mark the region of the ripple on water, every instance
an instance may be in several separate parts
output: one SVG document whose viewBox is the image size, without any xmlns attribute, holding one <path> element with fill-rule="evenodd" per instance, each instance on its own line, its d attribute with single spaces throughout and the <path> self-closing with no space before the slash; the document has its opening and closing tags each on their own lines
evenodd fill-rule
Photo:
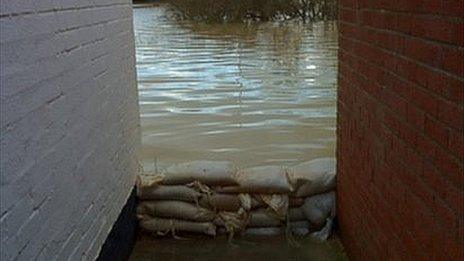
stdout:
<svg viewBox="0 0 464 261">
<path fill-rule="evenodd" d="M 153 7 L 134 9 L 137 66 L 142 126 L 142 158 L 145 168 L 151 168 L 155 158 L 161 165 L 189 160 L 206 159 L 231 160 L 241 166 L 252 166 L 268 164 L 291 164 L 319 157 L 334 156 L 335 140 L 337 51 L 337 25 L 331 22 L 308 25 L 263 23 L 251 25 L 239 24 L 198 24 L 169 20 L 169 10 L 162 4 Z"/>
</svg>

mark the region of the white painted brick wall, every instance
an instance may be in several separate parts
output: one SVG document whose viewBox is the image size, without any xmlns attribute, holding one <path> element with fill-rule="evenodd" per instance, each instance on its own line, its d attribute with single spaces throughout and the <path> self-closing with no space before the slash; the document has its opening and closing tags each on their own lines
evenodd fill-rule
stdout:
<svg viewBox="0 0 464 261">
<path fill-rule="evenodd" d="M 136 84 L 131 0 L 2 0 L 0 16 L 1 108 L 0 128 L 1 132 L 1 183 L 0 192 L 1 260 L 94 260 L 103 243 L 127 198 L 133 185 L 138 168 L 136 152 L 140 139 Z"/>
</svg>

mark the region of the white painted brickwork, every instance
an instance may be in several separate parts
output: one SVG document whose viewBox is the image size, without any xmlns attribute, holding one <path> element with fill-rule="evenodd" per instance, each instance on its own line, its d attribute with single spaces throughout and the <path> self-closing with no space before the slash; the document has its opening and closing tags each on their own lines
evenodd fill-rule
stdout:
<svg viewBox="0 0 464 261">
<path fill-rule="evenodd" d="M 0 197 L 1 253 L 0 260 L 94 260 L 132 189 L 138 168 L 136 150 L 139 144 L 139 117 L 137 99 L 131 0 L 2 0 L 0 17 L 1 105 L 1 193 Z"/>
</svg>

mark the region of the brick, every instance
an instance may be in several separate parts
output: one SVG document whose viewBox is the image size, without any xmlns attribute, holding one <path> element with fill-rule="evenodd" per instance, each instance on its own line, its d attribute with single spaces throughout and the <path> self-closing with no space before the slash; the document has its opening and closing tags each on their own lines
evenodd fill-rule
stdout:
<svg viewBox="0 0 464 261">
<path fill-rule="evenodd" d="M 411 124 L 419 131 L 423 131 L 425 128 L 425 124 L 426 114 L 422 111 L 418 109 L 414 106 L 410 104 L 408 104 L 407 109 L 407 113 L 406 117 L 407 121 Z"/>
<path fill-rule="evenodd" d="M 444 93 L 447 100 L 454 102 L 459 105 L 462 105 L 464 102 L 464 80 L 448 77 L 445 80 Z"/>
<path fill-rule="evenodd" d="M 357 13 L 355 10 L 346 8 L 347 9 L 342 8 L 340 9 L 339 10 L 339 19 L 345 22 L 354 23 L 358 22 L 357 21 Z"/>
<path fill-rule="evenodd" d="M 454 74 L 459 77 L 464 77 L 464 48 L 455 48 L 445 47 L 443 50 L 443 59 L 444 63 L 443 65 L 443 69 L 449 72 Z"/>
<path fill-rule="evenodd" d="M 438 44 L 431 42 L 425 41 L 415 38 L 405 38 L 404 49 L 402 54 L 408 57 L 430 65 L 436 67 L 442 67 L 442 53 L 443 53 L 442 49 L 443 47 Z"/>
<path fill-rule="evenodd" d="M 102 244 L 134 184 L 135 175 L 138 170 L 136 157 L 139 137 L 138 110 L 133 49 L 132 14 L 131 1 L 122 0 L 89 1 L 20 0 L 2 2 L 1 9 L 1 97 L 1 168 L 2 182 L 0 187 L 2 260 L 69 260 L 76 246 L 81 246 L 86 255 L 82 258 L 95 259 Z M 101 224 L 90 230 L 92 222 Z"/>
<path fill-rule="evenodd" d="M 457 17 L 461 17 L 461 19 L 464 15 L 464 2 L 463 4 L 462 0 L 443 0 L 442 3 L 441 13 L 447 15 L 455 16 Z"/>
<path fill-rule="evenodd" d="M 458 131 L 452 130 L 450 130 L 449 140 L 448 147 L 450 150 L 454 155 L 462 160 L 464 159 L 464 133 Z"/>
<path fill-rule="evenodd" d="M 425 133 L 430 137 L 435 140 L 440 144 L 446 147 L 448 143 L 449 137 L 449 128 L 444 124 L 430 117 L 426 117 L 425 124 Z"/>
<path fill-rule="evenodd" d="M 338 105 L 338 131 L 337 148 L 338 172 L 337 191 L 341 235 L 350 258 L 364 260 L 461 260 L 464 253 L 464 234 L 463 229 L 464 203 L 464 128 L 463 31 L 463 2 L 454 0 L 362 1 L 341 1 L 340 5 L 350 11 L 340 16 L 342 28 L 339 44 L 342 53 L 339 57 L 339 68 L 345 79 L 339 82 L 338 98 L 344 102 Z M 353 13 L 357 14 L 357 21 L 353 23 Z"/>
<path fill-rule="evenodd" d="M 452 128 L 457 129 L 455 130 L 463 131 L 464 129 L 464 111 L 463 107 L 455 105 L 456 104 L 445 101 L 442 101 L 439 105 L 438 115 L 438 119 L 446 124 Z"/>
</svg>

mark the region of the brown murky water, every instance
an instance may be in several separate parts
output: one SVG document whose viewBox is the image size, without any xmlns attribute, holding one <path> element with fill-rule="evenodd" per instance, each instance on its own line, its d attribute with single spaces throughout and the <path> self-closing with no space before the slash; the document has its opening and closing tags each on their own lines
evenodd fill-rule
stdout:
<svg viewBox="0 0 464 261">
<path fill-rule="evenodd" d="M 335 140 L 337 49 L 337 30 L 335 22 L 328 22 L 309 25 L 269 23 L 243 24 L 216 24 L 212 25 L 178 22 L 171 18 L 165 5 L 161 4 L 154 7 L 135 8 L 134 13 L 138 80 L 142 130 L 142 148 L 141 159 L 145 170 L 153 169 L 155 160 L 159 166 L 191 160 L 231 160 L 239 166 L 276 165 L 288 165 L 316 158 L 335 155 Z"/>
<path fill-rule="evenodd" d="M 335 140 L 337 49 L 337 29 L 334 22 L 309 25 L 268 23 L 252 24 L 219 24 L 211 25 L 180 22 L 172 19 L 166 5 L 158 4 L 152 7 L 134 8 L 138 81 L 142 131 L 142 149 L 141 158 L 145 171 L 179 162 L 194 160 L 230 160 L 242 167 L 265 165 L 288 165 L 317 158 L 335 155 Z M 299 238 L 300 248 L 289 246 L 285 237 L 260 238 L 246 237 L 234 239 L 234 245 L 228 244 L 226 238 L 209 239 L 205 237 L 191 238 L 186 240 L 158 239 L 140 235 L 130 260 L 347 260 L 337 236 L 324 243 L 318 243 L 305 238 Z"/>
<path fill-rule="evenodd" d="M 130 261 L 196 261 L 343 261 L 348 260 L 338 239 L 333 237 L 326 242 L 320 243 L 312 241 L 308 238 L 303 238 L 299 239 L 300 247 L 289 245 L 285 237 L 247 237 L 234 240 L 233 244 L 229 244 L 224 236 L 214 239 L 201 238 L 175 239 L 168 239 L 156 240 L 145 235 L 141 235 L 135 246 L 133 253 L 130 258 Z"/>
</svg>

